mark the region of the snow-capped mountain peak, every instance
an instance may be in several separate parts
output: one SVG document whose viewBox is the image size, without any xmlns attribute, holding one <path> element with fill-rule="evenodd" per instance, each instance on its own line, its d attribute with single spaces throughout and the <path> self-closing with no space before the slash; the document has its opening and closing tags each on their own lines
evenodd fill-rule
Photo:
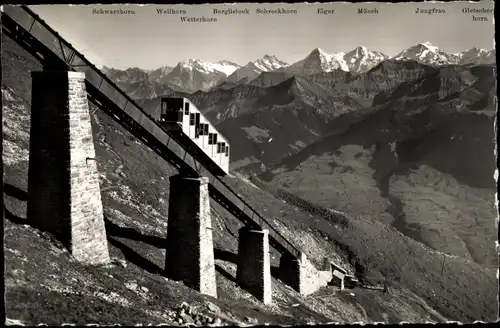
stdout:
<svg viewBox="0 0 500 328">
<path fill-rule="evenodd" d="M 482 54 L 487 52 L 487 50 L 480 48 L 473 47 L 461 53 L 462 54 L 474 54 L 474 55 L 478 54 Z"/>
<path fill-rule="evenodd" d="M 262 59 L 264 60 L 277 61 L 278 61 L 277 57 L 274 55 L 265 54 Z"/>
<path fill-rule="evenodd" d="M 418 44 L 420 45 L 418 46 L 422 46 L 433 52 L 438 52 L 439 50 L 439 48 L 435 46 L 434 46 L 428 41 L 427 41 L 423 43 Z"/>
<path fill-rule="evenodd" d="M 367 71 L 377 65 L 389 57 L 377 51 L 371 51 L 367 48 L 363 46 L 358 46 L 344 56 L 344 60 L 348 66 L 350 71 L 361 72 Z"/>
<path fill-rule="evenodd" d="M 318 47 L 318 48 L 313 49 L 313 50 L 310 55 L 310 56 L 314 55 L 318 55 L 324 58 L 328 58 L 331 56 L 322 49 Z"/>
<path fill-rule="evenodd" d="M 223 60 L 216 63 L 212 63 L 197 59 L 189 58 L 179 63 L 178 66 L 181 68 L 189 70 L 197 70 L 201 72 L 208 73 L 217 73 L 217 72 L 225 74 L 226 76 L 232 74 L 235 70 L 239 68 L 239 65 L 228 61 Z"/>
<path fill-rule="evenodd" d="M 352 51 L 350 51 L 352 52 L 350 53 L 355 52 L 357 56 L 358 55 L 367 54 L 369 52 L 367 48 L 364 46 L 360 46 L 362 45 L 358 46 Z"/>
<path fill-rule="evenodd" d="M 179 62 L 177 66 L 187 69 L 191 69 L 198 68 L 197 66 L 203 66 L 203 61 L 195 59 L 196 58 L 188 58 L 183 61 Z"/>
<path fill-rule="evenodd" d="M 306 59 L 307 60 L 308 58 L 313 59 L 319 59 L 323 62 L 326 63 L 330 63 L 333 61 L 337 60 L 337 61 L 343 58 L 345 54 L 344 52 L 339 52 L 331 54 L 327 53 L 327 52 L 320 48 L 315 48 L 309 55 Z"/>
<path fill-rule="evenodd" d="M 260 73 L 265 72 L 272 72 L 289 65 L 287 63 L 280 60 L 275 56 L 266 54 L 261 58 L 254 61 L 250 61 L 247 65 L 238 68 L 231 73 L 227 79 L 228 82 L 234 83 L 243 80 L 249 81 L 257 77 Z"/>
<path fill-rule="evenodd" d="M 194 58 L 189 58 L 180 62 L 174 67 L 163 66 L 155 70 L 145 70 L 137 68 L 131 68 L 124 70 L 114 69 L 104 66 L 102 70 L 116 82 L 132 84 L 141 94 L 150 93 L 165 92 L 157 89 L 160 84 L 171 90 L 186 90 L 191 93 L 200 90 L 209 90 L 222 82 L 242 84 L 249 83 L 264 73 L 265 79 L 285 73 L 302 76 L 339 70 L 357 73 L 365 72 L 376 66 L 389 57 L 377 51 L 371 50 L 361 44 L 349 52 L 329 53 L 319 47 L 312 50 L 306 57 L 291 65 L 278 59 L 275 55 L 265 54 L 262 58 L 249 62 L 244 67 L 227 60 L 223 60 L 213 63 Z M 411 60 L 430 65 L 487 65 L 496 63 L 496 52 L 474 47 L 460 53 L 447 53 L 428 42 L 422 42 L 414 45 L 402 51 L 391 59 L 398 60 Z M 142 89 L 136 87 L 138 83 L 148 84 Z M 275 71 L 279 74 L 266 74 Z"/>
<path fill-rule="evenodd" d="M 249 65 L 251 64 L 261 71 L 273 71 L 283 67 L 285 67 L 289 65 L 287 63 L 280 60 L 275 56 L 266 54 L 261 58 L 249 63 Z"/>
<path fill-rule="evenodd" d="M 434 46 L 429 42 L 423 42 L 404 50 L 394 57 L 393 59 L 398 60 L 403 60 L 408 59 L 418 61 L 427 64 L 444 64 L 449 63 L 455 61 L 454 56 L 441 51 L 438 47 Z"/>
<path fill-rule="evenodd" d="M 218 71 L 222 72 L 228 76 L 234 72 L 236 70 L 242 66 L 226 60 L 223 60 L 213 64 L 213 68 Z"/>
<path fill-rule="evenodd" d="M 302 65 L 303 70 L 312 74 L 317 73 L 322 71 L 327 72 L 337 69 L 348 71 L 349 69 L 347 65 L 344 60 L 345 53 L 341 52 L 330 54 L 320 48 L 315 48 L 304 60 L 297 63 L 296 64 Z"/>
<path fill-rule="evenodd" d="M 458 58 L 458 63 L 462 65 L 471 64 L 490 64 L 495 63 L 495 55 L 494 51 L 488 51 L 484 49 L 474 47 L 463 52 L 456 55 Z"/>
</svg>

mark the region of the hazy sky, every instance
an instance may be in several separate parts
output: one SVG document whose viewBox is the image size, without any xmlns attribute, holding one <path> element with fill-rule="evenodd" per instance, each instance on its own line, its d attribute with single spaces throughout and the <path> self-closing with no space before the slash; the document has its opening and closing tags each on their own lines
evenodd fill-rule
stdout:
<svg viewBox="0 0 500 328">
<path fill-rule="evenodd" d="M 400 3 L 396 4 L 374 3 L 291 4 L 181 5 L 57 5 L 29 6 L 50 25 L 99 67 L 105 65 L 117 68 L 137 67 L 153 69 L 166 65 L 173 66 L 189 57 L 212 62 L 227 60 L 243 65 L 266 54 L 274 55 L 290 64 L 304 58 L 315 48 L 319 47 L 329 53 L 350 51 L 359 45 L 393 56 L 402 50 L 418 43 L 428 41 L 442 50 L 451 53 L 461 52 L 472 47 L 484 48 L 489 50 L 494 48 L 494 30 L 493 13 L 479 14 L 475 16 L 486 16 L 489 21 L 472 21 L 472 14 L 462 14 L 462 8 L 493 8 L 493 2 L 473 3 L 457 2 L 453 3 Z M 256 8 L 272 8 L 296 9 L 298 14 L 280 15 L 256 15 Z M 213 8 L 224 9 L 249 9 L 250 15 L 213 15 Z M 112 9 L 133 10 L 136 14 L 124 15 L 95 14 L 94 9 Z M 180 16 L 191 17 L 217 17 L 218 23 L 181 22 Z M 446 10 L 446 14 L 415 14 L 417 8 L 428 9 L 433 8 Z M 156 9 L 186 10 L 187 15 L 158 14 Z M 377 8 L 380 13 L 361 15 L 357 13 L 358 8 Z M 335 9 L 335 13 L 330 15 L 317 14 L 317 8 Z"/>
</svg>

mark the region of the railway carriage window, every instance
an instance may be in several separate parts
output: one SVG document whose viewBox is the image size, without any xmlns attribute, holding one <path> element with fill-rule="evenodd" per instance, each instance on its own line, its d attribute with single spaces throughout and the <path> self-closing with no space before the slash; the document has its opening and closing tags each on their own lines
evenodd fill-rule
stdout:
<svg viewBox="0 0 500 328">
<path fill-rule="evenodd" d="M 225 142 L 222 142 L 221 144 L 221 148 L 220 153 L 224 153 L 225 151 Z"/>
<path fill-rule="evenodd" d="M 215 133 L 214 132 L 213 140 L 213 144 L 217 144 L 217 139 L 218 135 Z"/>
<path fill-rule="evenodd" d="M 217 153 L 220 153 L 221 151 L 221 143 L 217 143 Z"/>
<path fill-rule="evenodd" d="M 186 102 L 184 106 L 184 113 L 185 115 L 189 115 L 190 105 L 190 104 Z"/>
<path fill-rule="evenodd" d="M 211 145 L 213 144 L 213 135 L 214 135 L 213 133 L 209 133 L 208 136 L 209 136 L 208 140 L 208 144 Z"/>
<path fill-rule="evenodd" d="M 191 126 L 195 125 L 195 114 L 190 114 L 190 124 Z"/>
<path fill-rule="evenodd" d="M 226 146 L 225 151 L 225 156 L 228 157 L 229 151 L 229 146 Z"/>
<path fill-rule="evenodd" d="M 210 125 L 206 124 L 204 126 L 204 135 L 208 135 L 209 133 L 209 126 Z"/>
<path fill-rule="evenodd" d="M 195 113 L 195 138 L 199 138 L 199 131 L 200 119 L 200 115 L 199 113 Z"/>
<path fill-rule="evenodd" d="M 200 113 L 195 113 L 195 126 L 198 127 L 200 123 Z"/>
</svg>

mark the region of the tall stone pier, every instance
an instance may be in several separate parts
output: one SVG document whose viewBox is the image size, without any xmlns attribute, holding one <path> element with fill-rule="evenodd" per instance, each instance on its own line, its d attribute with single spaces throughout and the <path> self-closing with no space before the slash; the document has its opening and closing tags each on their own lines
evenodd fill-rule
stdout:
<svg viewBox="0 0 500 328">
<path fill-rule="evenodd" d="M 246 290 L 260 300 L 265 304 L 269 304 L 272 300 L 271 273 L 269 249 L 269 234 L 268 230 L 250 230 L 245 227 L 239 230 L 238 262 L 237 267 L 237 282 Z"/>
<path fill-rule="evenodd" d="M 101 264 L 109 262 L 109 258 L 98 175 L 85 82 L 85 73 L 62 71 L 44 71 L 42 72 L 32 72 L 32 97 L 28 189 L 28 220 L 39 229 L 53 233 L 66 245 L 77 260 L 85 264 Z"/>
<path fill-rule="evenodd" d="M 300 280 L 301 276 L 300 271 L 300 264 L 299 260 L 290 254 L 286 253 L 281 255 L 280 261 L 279 272 L 280 279 L 287 285 L 291 287 L 300 293 Z"/>
<path fill-rule="evenodd" d="M 217 297 L 215 266 L 212 230 L 208 185 L 209 180 L 205 177 L 197 178 L 191 178 L 180 175 L 170 176 L 170 189 L 168 219 L 168 227 L 166 245 L 166 256 L 165 275 L 172 279 L 182 281 L 188 286 L 204 294 Z"/>
<path fill-rule="evenodd" d="M 308 295 L 327 285 L 332 281 L 332 273 L 331 269 L 317 270 L 304 253 L 301 253 L 298 259 L 288 254 L 283 254 L 280 260 L 280 274 L 281 280 L 294 289 L 302 295 Z"/>
</svg>

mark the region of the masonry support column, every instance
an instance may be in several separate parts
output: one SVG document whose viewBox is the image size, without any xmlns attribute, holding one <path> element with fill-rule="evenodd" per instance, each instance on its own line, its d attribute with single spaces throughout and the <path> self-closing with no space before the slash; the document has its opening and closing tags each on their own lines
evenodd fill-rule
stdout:
<svg viewBox="0 0 500 328">
<path fill-rule="evenodd" d="M 237 269 L 237 282 L 246 290 L 265 304 L 269 304 L 272 300 L 271 273 L 269 249 L 269 234 L 268 230 L 251 230 L 245 227 L 239 230 L 238 260 Z"/>
<path fill-rule="evenodd" d="M 286 284 L 291 287 L 298 292 L 300 292 L 301 278 L 301 271 L 299 259 L 288 253 L 283 253 L 280 259 L 279 274 L 281 280 Z"/>
<path fill-rule="evenodd" d="M 191 178 L 180 175 L 170 176 L 170 188 L 166 250 L 166 258 L 165 273 L 168 278 L 182 281 L 188 286 L 204 294 L 217 297 L 215 266 L 212 230 L 208 185 L 209 180 L 205 177 L 197 178 Z"/>
<path fill-rule="evenodd" d="M 297 258 L 289 254 L 283 254 L 280 260 L 280 276 L 283 281 L 302 295 L 307 295 L 312 293 L 324 286 L 326 286 L 332 279 L 332 270 L 317 270 L 316 268 L 307 257 L 305 253 L 301 252 Z"/>
<path fill-rule="evenodd" d="M 79 72 L 57 71 L 45 71 L 41 72 L 32 72 L 32 97 L 28 189 L 28 220 L 37 228 L 53 233 L 66 245 L 77 260 L 85 264 L 102 264 L 110 262 L 106 236 L 99 182 L 85 82 L 85 74 Z"/>
</svg>

